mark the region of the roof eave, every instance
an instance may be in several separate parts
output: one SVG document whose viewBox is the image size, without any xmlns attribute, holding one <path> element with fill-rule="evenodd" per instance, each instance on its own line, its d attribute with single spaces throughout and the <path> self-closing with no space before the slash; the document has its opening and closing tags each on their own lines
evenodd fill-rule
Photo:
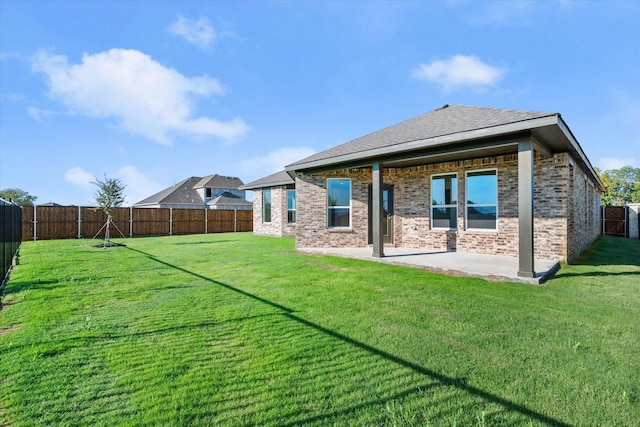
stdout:
<svg viewBox="0 0 640 427">
<path fill-rule="evenodd" d="M 251 190 L 263 188 L 276 187 L 274 186 L 291 185 L 295 183 L 287 180 L 280 180 L 278 181 L 274 181 L 255 185 L 249 184 L 239 187 L 240 190 Z"/>
</svg>

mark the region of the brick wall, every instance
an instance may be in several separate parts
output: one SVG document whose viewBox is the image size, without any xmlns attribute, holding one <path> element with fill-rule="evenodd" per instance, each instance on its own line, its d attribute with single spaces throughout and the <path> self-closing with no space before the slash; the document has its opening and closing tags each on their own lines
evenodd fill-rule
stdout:
<svg viewBox="0 0 640 427">
<path fill-rule="evenodd" d="M 583 251 L 590 246 L 600 233 L 601 227 L 601 196 L 599 192 L 583 170 L 567 155 L 568 161 L 567 172 L 568 206 L 567 232 L 568 236 L 567 241 L 567 257 L 568 263 L 572 261 Z"/>
<path fill-rule="evenodd" d="M 287 191 L 286 186 L 271 187 L 271 222 L 267 223 L 263 222 L 263 206 L 262 189 L 258 189 L 254 190 L 254 207 L 253 226 L 254 234 L 263 235 L 282 236 L 280 237 L 290 236 L 294 236 L 296 231 L 296 223 L 288 223 L 287 206 Z"/>
<path fill-rule="evenodd" d="M 453 251 L 518 256 L 518 165 L 517 154 L 476 159 L 448 162 L 403 168 L 386 168 L 383 172 L 383 180 L 394 187 L 394 246 L 441 251 Z M 536 154 L 534 162 L 534 228 L 535 256 L 540 259 L 571 260 L 597 237 L 599 228 L 599 194 L 580 169 L 575 166 L 567 153 L 559 153 L 548 159 Z M 368 189 L 371 182 L 371 169 L 363 168 L 308 175 L 298 175 L 296 181 L 298 193 L 298 230 L 296 235 L 298 247 L 338 247 L 345 246 L 362 247 L 368 245 Z M 465 230 L 465 173 L 481 169 L 496 169 L 498 180 L 498 231 Z M 431 175 L 444 173 L 458 173 L 458 204 L 457 231 L 432 230 L 430 223 L 430 193 Z M 348 230 L 329 230 L 326 226 L 326 179 L 332 177 L 350 178 L 352 182 L 352 227 Z"/>
</svg>

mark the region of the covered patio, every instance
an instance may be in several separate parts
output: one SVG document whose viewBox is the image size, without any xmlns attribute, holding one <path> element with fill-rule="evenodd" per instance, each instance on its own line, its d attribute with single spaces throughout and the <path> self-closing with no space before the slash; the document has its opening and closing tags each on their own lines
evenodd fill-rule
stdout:
<svg viewBox="0 0 640 427">
<path fill-rule="evenodd" d="M 446 106 L 334 147 L 289 165 L 285 168 L 295 183 L 298 196 L 296 242 L 298 250 L 410 265 L 436 271 L 529 283 L 540 283 L 558 267 L 558 261 L 571 262 L 599 235 L 598 212 L 600 193 L 604 187 L 580 146 L 559 113 L 550 113 L 451 105 Z"/>
<path fill-rule="evenodd" d="M 430 251 L 409 248 L 385 247 L 384 251 L 385 257 L 377 257 L 372 255 L 372 246 L 356 248 L 298 248 L 299 251 L 314 254 L 335 256 L 380 262 L 418 268 L 433 272 L 461 276 L 482 278 L 491 281 L 501 281 L 532 284 L 540 284 L 553 275 L 560 267 L 559 262 L 550 260 L 534 260 L 536 273 L 534 277 L 524 277 L 518 274 L 519 268 L 519 257 L 514 257 L 466 253 L 458 252 Z"/>
</svg>

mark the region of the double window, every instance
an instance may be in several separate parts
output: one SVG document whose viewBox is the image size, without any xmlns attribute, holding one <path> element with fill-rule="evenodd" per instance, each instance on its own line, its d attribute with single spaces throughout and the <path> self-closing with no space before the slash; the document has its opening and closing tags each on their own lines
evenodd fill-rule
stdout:
<svg viewBox="0 0 640 427">
<path fill-rule="evenodd" d="M 296 223 L 296 191 L 293 189 L 287 189 L 287 223 Z"/>
<path fill-rule="evenodd" d="M 466 229 L 497 230 L 497 202 L 498 198 L 497 177 L 497 170 L 485 170 L 483 171 L 475 171 L 466 173 Z"/>
<path fill-rule="evenodd" d="M 457 229 L 457 196 L 458 190 L 456 174 L 448 174 L 446 175 L 440 175 L 432 176 L 431 183 L 431 193 L 432 197 L 431 210 L 431 220 L 432 228 Z"/>
<path fill-rule="evenodd" d="M 271 189 L 262 189 L 262 223 L 270 223 L 271 221 L 272 206 L 271 201 Z"/>
<path fill-rule="evenodd" d="M 350 227 L 351 208 L 351 180 L 342 178 L 329 178 L 327 181 L 327 224 L 328 228 L 346 228 Z"/>
<path fill-rule="evenodd" d="M 497 178 L 497 170 L 486 170 L 466 172 L 465 191 L 466 195 L 465 206 L 465 212 L 466 230 L 497 230 L 498 195 Z M 458 193 L 458 187 L 457 174 L 452 174 L 435 175 L 431 177 L 431 223 L 433 229 L 442 229 L 453 230 L 457 229 L 458 203 L 457 197 Z"/>
</svg>

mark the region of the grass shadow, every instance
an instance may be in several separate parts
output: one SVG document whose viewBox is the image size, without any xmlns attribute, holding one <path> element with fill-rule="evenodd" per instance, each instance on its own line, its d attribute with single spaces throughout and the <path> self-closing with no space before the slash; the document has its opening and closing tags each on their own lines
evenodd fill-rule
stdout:
<svg viewBox="0 0 640 427">
<path fill-rule="evenodd" d="M 332 339 L 406 369 L 442 386 L 450 386 L 469 394 L 497 404 L 508 410 L 531 418 L 547 425 L 560 426 L 568 426 L 569 424 L 523 405 L 509 400 L 490 392 L 468 384 L 466 379 L 448 376 L 367 344 L 303 318 L 295 314 L 293 309 L 222 282 L 202 275 L 164 261 L 151 254 L 127 246 L 128 250 L 134 251 L 152 260 L 170 268 L 175 269 L 191 276 L 221 287 L 280 311 L 281 315 L 301 326 L 312 330 Z M 340 415 L 336 412 L 313 416 L 303 422 L 317 422 Z M 363 407 L 381 403 L 373 401 L 354 407 L 345 408 L 344 413 L 348 414 Z M 408 390 L 397 396 L 404 396 L 417 392 L 414 390 Z M 300 420 L 293 424 L 301 424 Z"/>
</svg>

